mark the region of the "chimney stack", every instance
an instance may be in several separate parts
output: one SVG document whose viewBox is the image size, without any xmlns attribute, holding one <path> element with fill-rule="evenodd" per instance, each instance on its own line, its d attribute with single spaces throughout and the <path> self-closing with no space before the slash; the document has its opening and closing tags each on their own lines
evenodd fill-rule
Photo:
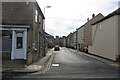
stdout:
<svg viewBox="0 0 120 80">
<path fill-rule="evenodd" d="M 96 17 L 95 16 L 94 12 L 92 15 L 92 18 Z"/>
<path fill-rule="evenodd" d="M 59 36 L 56 36 L 56 38 L 59 38 Z"/>
<path fill-rule="evenodd" d="M 64 38 L 66 38 L 66 36 L 61 36 Z"/>
<path fill-rule="evenodd" d="M 87 21 L 89 21 L 89 18 L 87 18 Z"/>
</svg>

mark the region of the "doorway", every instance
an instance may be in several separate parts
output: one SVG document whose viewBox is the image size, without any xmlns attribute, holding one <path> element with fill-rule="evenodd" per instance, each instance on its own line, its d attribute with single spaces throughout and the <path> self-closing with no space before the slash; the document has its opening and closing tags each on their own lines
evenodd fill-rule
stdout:
<svg viewBox="0 0 120 80">
<path fill-rule="evenodd" d="M 13 31 L 12 36 L 12 52 L 11 59 L 26 59 L 27 49 L 26 51 L 27 47 L 26 49 L 27 45 L 27 31 L 22 30 L 24 31 L 15 30 L 17 31 Z"/>
</svg>

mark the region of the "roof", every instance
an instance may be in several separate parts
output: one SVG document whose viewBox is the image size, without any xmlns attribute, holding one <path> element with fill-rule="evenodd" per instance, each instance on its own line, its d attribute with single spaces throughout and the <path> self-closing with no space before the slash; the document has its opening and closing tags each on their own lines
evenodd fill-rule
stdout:
<svg viewBox="0 0 120 80">
<path fill-rule="evenodd" d="M 71 31 L 70 33 L 67 37 L 71 36 L 73 33 Z"/>
<path fill-rule="evenodd" d="M 43 16 L 43 19 L 45 19 L 45 17 L 42 11 L 41 10 L 41 9 L 37 1 L 36 0 L 36 5 L 37 5 L 40 11 L 42 16 Z"/>
<path fill-rule="evenodd" d="M 97 22 L 98 20 L 102 18 L 103 20 L 102 16 L 103 18 L 104 16 L 100 13 L 99 12 L 96 16 L 92 17 L 93 18 L 88 21 L 83 25 L 76 30 L 83 28 L 86 24 L 87 24 L 96 18 L 100 16 L 101 16 L 101 18 L 98 19 Z M 92 24 L 92 23 L 91 22 L 91 24 Z M 96 21 L 95 21 L 95 22 L 96 22 Z"/>
<path fill-rule="evenodd" d="M 120 15 L 120 8 L 118 8 L 118 9 L 111 13 L 107 15 L 107 16 L 100 20 L 92 24 L 93 25 L 94 25 L 107 19 L 115 15 Z"/>
<path fill-rule="evenodd" d="M 55 37 L 51 35 L 46 32 L 45 31 L 45 36 L 48 38 L 53 38 Z"/>
<path fill-rule="evenodd" d="M 77 30 L 82 28 L 82 26 L 83 28 L 85 24 L 80 27 L 75 30 Z"/>
</svg>

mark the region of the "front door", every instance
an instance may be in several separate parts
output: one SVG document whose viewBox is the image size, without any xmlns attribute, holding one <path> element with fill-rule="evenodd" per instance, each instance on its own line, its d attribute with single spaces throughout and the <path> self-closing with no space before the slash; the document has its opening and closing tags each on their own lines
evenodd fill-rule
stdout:
<svg viewBox="0 0 120 80">
<path fill-rule="evenodd" d="M 26 53 L 25 50 L 26 52 L 25 48 L 26 50 L 25 46 L 26 48 L 25 41 L 26 41 L 25 38 L 25 32 L 23 31 L 15 31 L 15 43 L 14 41 L 15 45 L 14 49 L 15 47 L 14 54 L 14 59 L 25 59 L 26 58 L 26 54 L 25 56 Z"/>
</svg>

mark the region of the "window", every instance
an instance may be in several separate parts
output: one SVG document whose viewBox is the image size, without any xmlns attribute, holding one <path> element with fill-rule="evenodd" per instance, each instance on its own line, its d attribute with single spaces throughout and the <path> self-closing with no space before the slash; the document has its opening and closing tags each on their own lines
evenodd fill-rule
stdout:
<svg viewBox="0 0 120 80">
<path fill-rule="evenodd" d="M 22 38 L 24 37 L 17 37 L 17 49 L 21 49 L 22 47 L 22 41 L 23 43 Z"/>
<path fill-rule="evenodd" d="M 3 30 L 2 33 L 2 37 L 11 38 L 12 40 L 12 31 L 10 30 Z"/>
<path fill-rule="evenodd" d="M 39 15 L 39 22 L 41 22 L 41 15 Z"/>
<path fill-rule="evenodd" d="M 35 12 L 35 22 L 39 21 L 38 20 L 38 17 L 37 19 L 38 15 L 38 11 L 36 9 Z"/>
</svg>

